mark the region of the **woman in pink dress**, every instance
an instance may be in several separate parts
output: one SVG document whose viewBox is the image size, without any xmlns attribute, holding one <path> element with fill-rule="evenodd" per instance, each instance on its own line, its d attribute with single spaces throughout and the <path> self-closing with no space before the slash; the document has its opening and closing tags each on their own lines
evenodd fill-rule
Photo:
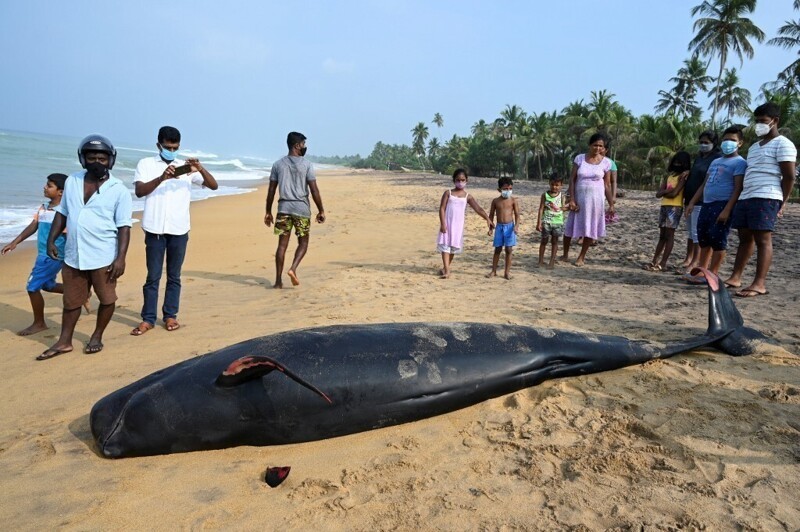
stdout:
<svg viewBox="0 0 800 532">
<path fill-rule="evenodd" d="M 604 198 L 609 202 L 609 213 L 614 213 L 614 199 L 612 195 L 610 180 L 611 163 L 604 155 L 607 139 L 601 132 L 590 136 L 588 152 L 575 157 L 570 178 L 570 214 L 565 226 L 563 261 L 567 261 L 571 240 L 575 238 L 582 238 L 581 250 L 575 263 L 576 267 L 584 265 L 586 253 L 594 241 L 605 236 L 605 219 Z"/>
<path fill-rule="evenodd" d="M 453 175 L 454 188 L 445 191 L 441 199 L 439 212 L 440 222 L 440 229 L 437 241 L 437 249 L 442 255 L 443 268 L 440 272 L 442 280 L 450 277 L 450 266 L 455 255 L 463 252 L 463 241 L 466 210 L 467 204 L 479 215 L 486 220 L 490 230 L 494 227 L 485 211 L 480 206 L 472 196 L 467 193 L 465 189 L 468 178 L 465 170 L 457 169 Z"/>
</svg>

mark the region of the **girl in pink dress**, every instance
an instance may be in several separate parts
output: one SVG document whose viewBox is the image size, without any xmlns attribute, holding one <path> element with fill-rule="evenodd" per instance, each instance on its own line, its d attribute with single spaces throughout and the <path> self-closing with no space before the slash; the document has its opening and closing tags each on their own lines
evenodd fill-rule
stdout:
<svg viewBox="0 0 800 532">
<path fill-rule="evenodd" d="M 490 232 L 494 226 L 486 213 L 471 195 L 467 193 L 465 189 L 468 178 L 465 169 L 457 169 L 453 175 L 454 188 L 445 191 L 441 199 L 439 212 L 440 226 L 437 242 L 437 249 L 442 255 L 443 267 L 440 271 L 440 278 L 445 279 L 449 278 L 451 271 L 451 264 L 455 255 L 463 252 L 463 241 L 466 210 L 467 204 L 487 222 Z"/>
</svg>

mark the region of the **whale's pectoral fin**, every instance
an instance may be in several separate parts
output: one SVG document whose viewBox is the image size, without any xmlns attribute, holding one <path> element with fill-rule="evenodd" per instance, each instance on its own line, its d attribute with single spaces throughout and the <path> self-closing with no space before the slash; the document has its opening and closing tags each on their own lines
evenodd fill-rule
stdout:
<svg viewBox="0 0 800 532">
<path fill-rule="evenodd" d="M 238 359 L 229 365 L 216 379 L 216 385 L 224 387 L 231 387 L 236 386 L 254 379 L 259 378 L 275 370 L 279 371 L 301 385 L 309 389 L 317 394 L 330 404 L 332 404 L 332 400 L 323 392 L 313 385 L 292 372 L 280 363 L 268 357 L 262 356 L 247 356 Z"/>
</svg>

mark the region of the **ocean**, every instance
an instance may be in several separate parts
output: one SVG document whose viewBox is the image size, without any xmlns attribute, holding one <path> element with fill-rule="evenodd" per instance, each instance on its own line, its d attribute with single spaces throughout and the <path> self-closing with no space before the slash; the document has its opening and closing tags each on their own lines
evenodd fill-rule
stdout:
<svg viewBox="0 0 800 532">
<path fill-rule="evenodd" d="M 47 175 L 54 173 L 71 174 L 81 169 L 77 156 L 77 149 L 82 137 L 71 137 L 4 130 L 0 129 L 0 247 L 11 241 L 29 224 L 36 209 L 44 200 L 43 191 Z M 240 156 L 232 157 L 216 154 L 213 149 L 182 145 L 179 158 L 197 157 L 218 181 L 219 187 L 216 192 L 198 187 L 193 187 L 192 202 L 215 196 L 238 194 L 254 191 L 257 186 L 267 181 L 272 162 L 265 158 Z M 133 176 L 138 160 L 156 154 L 155 142 L 150 146 L 125 143 L 115 144 L 117 159 L 111 174 L 123 181 L 131 191 L 134 211 L 142 211 L 143 200 L 136 198 L 133 192 Z M 35 242 L 35 236 L 28 239 Z"/>
</svg>

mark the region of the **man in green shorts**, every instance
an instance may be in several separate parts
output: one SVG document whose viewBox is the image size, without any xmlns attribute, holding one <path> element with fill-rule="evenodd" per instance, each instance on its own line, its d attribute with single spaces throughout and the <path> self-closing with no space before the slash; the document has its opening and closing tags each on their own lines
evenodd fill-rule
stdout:
<svg viewBox="0 0 800 532">
<path fill-rule="evenodd" d="M 306 151 L 306 137 L 300 133 L 292 132 L 287 135 L 288 155 L 275 162 L 271 169 L 264 222 L 267 227 L 275 225 L 274 232 L 279 238 L 275 259 L 276 267 L 276 279 L 273 288 L 282 288 L 282 275 L 285 256 L 293 228 L 298 239 L 298 246 L 295 252 L 294 259 L 287 273 L 294 286 L 300 285 L 297 270 L 308 249 L 311 213 L 309 199 L 309 190 L 318 210 L 316 218 L 318 223 L 324 223 L 325 215 L 312 164 L 304 159 Z M 279 196 L 277 217 L 273 219 L 272 207 L 277 189 Z"/>
</svg>

